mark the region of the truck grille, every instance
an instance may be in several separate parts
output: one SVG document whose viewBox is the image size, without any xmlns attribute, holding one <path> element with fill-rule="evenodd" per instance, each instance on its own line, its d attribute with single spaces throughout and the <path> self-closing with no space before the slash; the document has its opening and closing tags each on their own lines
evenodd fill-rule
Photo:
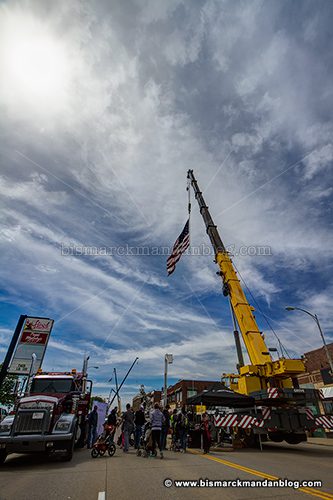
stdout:
<svg viewBox="0 0 333 500">
<path fill-rule="evenodd" d="M 47 429 L 49 418 L 49 412 L 43 409 L 33 410 L 19 410 L 15 418 L 13 429 L 14 434 L 28 434 L 43 433 L 47 431 Z"/>
</svg>

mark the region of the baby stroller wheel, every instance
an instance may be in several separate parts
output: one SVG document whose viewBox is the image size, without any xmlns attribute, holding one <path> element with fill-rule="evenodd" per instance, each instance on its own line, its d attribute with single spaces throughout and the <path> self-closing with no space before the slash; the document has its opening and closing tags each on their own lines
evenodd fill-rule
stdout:
<svg viewBox="0 0 333 500">
<path fill-rule="evenodd" d="M 141 456 L 142 453 L 140 449 L 137 449 L 136 455 L 139 456 Z"/>
<path fill-rule="evenodd" d="M 111 443 L 108 448 L 108 452 L 109 456 L 113 456 L 115 454 L 116 448 L 115 444 L 113 443 Z"/>
<path fill-rule="evenodd" d="M 97 449 L 95 448 L 94 447 L 91 451 L 91 457 L 93 458 L 97 458 L 99 455 L 99 453 Z"/>
<path fill-rule="evenodd" d="M 152 456 L 155 457 L 157 456 L 157 450 L 153 450 L 155 451 L 152 451 Z"/>
</svg>

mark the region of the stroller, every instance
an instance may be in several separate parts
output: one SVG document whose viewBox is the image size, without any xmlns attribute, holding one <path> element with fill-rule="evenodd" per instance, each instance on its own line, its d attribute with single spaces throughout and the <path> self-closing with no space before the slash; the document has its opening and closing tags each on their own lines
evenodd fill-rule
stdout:
<svg viewBox="0 0 333 500">
<path fill-rule="evenodd" d="M 179 430 L 177 423 L 173 426 L 172 432 L 172 436 L 171 441 L 170 451 L 179 452 L 181 451 L 180 435 Z"/>
<path fill-rule="evenodd" d="M 115 427 L 111 425 L 104 424 L 104 431 L 98 438 L 94 444 L 92 448 L 91 453 L 92 458 L 96 458 L 99 456 L 103 456 L 107 451 L 109 456 L 113 456 L 116 450 L 116 446 L 113 439 L 115 431 Z"/>
<path fill-rule="evenodd" d="M 150 422 L 147 422 L 144 427 L 143 434 L 140 440 L 139 447 L 137 450 L 137 456 L 141 456 L 145 458 L 150 457 L 148 456 L 156 457 L 157 455 L 157 449 L 153 450 L 152 431 Z"/>
</svg>

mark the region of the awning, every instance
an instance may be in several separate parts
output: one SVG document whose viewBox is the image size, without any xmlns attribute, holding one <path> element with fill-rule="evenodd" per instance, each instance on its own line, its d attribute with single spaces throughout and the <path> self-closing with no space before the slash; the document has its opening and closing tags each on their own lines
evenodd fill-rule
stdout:
<svg viewBox="0 0 333 500">
<path fill-rule="evenodd" d="M 235 392 L 227 388 L 224 384 L 220 383 L 216 383 L 206 390 L 198 394 L 187 399 L 187 404 L 192 405 L 206 405 L 207 407 L 216 406 L 222 406 L 234 408 L 238 408 L 245 407 L 254 406 L 255 402 L 253 398 Z"/>
</svg>

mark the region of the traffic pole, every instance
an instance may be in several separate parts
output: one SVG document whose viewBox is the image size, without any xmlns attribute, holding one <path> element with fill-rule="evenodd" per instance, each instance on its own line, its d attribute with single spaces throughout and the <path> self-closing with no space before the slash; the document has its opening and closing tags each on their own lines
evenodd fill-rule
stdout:
<svg viewBox="0 0 333 500">
<path fill-rule="evenodd" d="M 20 315 L 18 322 L 16 327 L 10 344 L 5 358 L 2 364 L 1 370 L 0 373 L 0 388 L 1 388 L 5 378 L 7 375 L 7 373 L 10 361 L 14 352 L 18 339 L 23 326 L 24 322 L 27 317 L 27 315 Z"/>
</svg>

